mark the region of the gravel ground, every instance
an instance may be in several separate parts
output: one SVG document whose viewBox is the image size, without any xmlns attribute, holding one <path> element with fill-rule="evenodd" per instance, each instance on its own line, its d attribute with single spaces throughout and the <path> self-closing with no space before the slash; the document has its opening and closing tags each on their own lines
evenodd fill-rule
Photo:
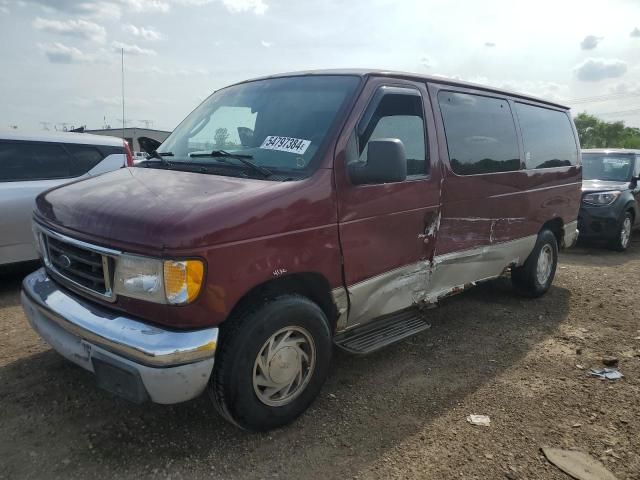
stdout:
<svg viewBox="0 0 640 480">
<path fill-rule="evenodd" d="M 640 301 L 640 240 L 626 254 L 590 247 L 579 247 L 563 254 L 554 285 L 545 297 L 535 300 L 522 299 L 513 292 L 507 278 L 489 282 L 443 302 L 437 309 L 427 311 L 432 329 L 367 357 L 355 357 L 336 351 L 330 375 L 319 399 L 305 415 L 289 427 L 266 434 L 252 434 L 239 430 L 220 419 L 204 397 L 178 406 L 132 405 L 96 389 L 90 375 L 54 353 L 28 328 L 19 303 L 19 283 L 26 270 L 1 273 L 0 280 L 0 478 L 239 478 L 289 478 L 568 479 L 540 455 L 541 445 L 583 449 L 599 459 L 621 479 L 640 479 Z M 602 366 L 603 355 L 617 355 L 625 379 L 613 382 L 590 378 L 585 369 Z M 471 426 L 464 418 L 471 413 L 490 415 L 490 427 Z"/>
</svg>

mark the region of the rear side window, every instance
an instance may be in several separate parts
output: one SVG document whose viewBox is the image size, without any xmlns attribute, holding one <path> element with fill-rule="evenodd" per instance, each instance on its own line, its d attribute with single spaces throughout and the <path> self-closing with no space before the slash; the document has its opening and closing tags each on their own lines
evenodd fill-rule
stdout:
<svg viewBox="0 0 640 480">
<path fill-rule="evenodd" d="M 451 167 L 457 175 L 467 175 L 514 171 L 519 170 L 521 165 L 519 155 L 518 141 L 512 114 L 508 102 L 502 99 L 446 91 L 442 91 L 437 95 L 443 119 Z"/>
<path fill-rule="evenodd" d="M 368 141 L 385 138 L 396 138 L 402 141 L 406 152 L 407 160 L 407 176 L 425 176 L 428 172 L 427 150 L 425 146 L 425 131 L 422 104 L 421 98 L 418 91 L 410 94 L 384 94 L 377 105 L 373 104 L 376 110 L 364 116 L 372 115 L 359 137 L 360 156 L 359 161 L 366 163 Z"/>
<path fill-rule="evenodd" d="M 60 145 L 54 144 L 13 142 L 0 142 L 0 181 L 17 181 L 68 178 L 74 176 L 74 168 L 72 159 Z"/>
<path fill-rule="evenodd" d="M 74 144 L 66 144 L 65 147 L 73 156 L 75 161 L 74 175 L 81 175 L 86 173 L 103 160 L 103 155 L 97 148 L 88 145 Z"/>
<path fill-rule="evenodd" d="M 516 111 L 522 133 L 525 155 L 526 169 L 533 169 L 550 168 L 576 165 L 578 161 L 578 151 L 572 127 L 568 115 L 564 112 L 516 102 Z"/>
</svg>

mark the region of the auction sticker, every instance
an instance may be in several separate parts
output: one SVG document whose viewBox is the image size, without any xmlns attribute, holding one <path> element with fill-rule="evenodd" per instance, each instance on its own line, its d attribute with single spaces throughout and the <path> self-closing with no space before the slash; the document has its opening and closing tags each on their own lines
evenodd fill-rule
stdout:
<svg viewBox="0 0 640 480">
<path fill-rule="evenodd" d="M 277 136 L 267 136 L 260 147 L 262 149 L 276 150 L 303 155 L 311 143 L 311 140 L 298 139 L 289 137 Z"/>
</svg>

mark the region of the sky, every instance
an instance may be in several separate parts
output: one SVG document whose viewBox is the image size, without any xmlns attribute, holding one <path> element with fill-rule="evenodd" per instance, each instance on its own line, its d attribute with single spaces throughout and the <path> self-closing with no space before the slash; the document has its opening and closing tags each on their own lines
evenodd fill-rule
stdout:
<svg viewBox="0 0 640 480">
<path fill-rule="evenodd" d="M 323 68 L 380 68 L 456 78 L 526 93 L 569 104 L 575 114 L 586 110 L 608 121 L 623 120 L 627 125 L 640 127 L 640 0 L 542 0 L 524 2 L 496 0 L 470 1 L 444 0 L 347 0 L 0 0 L 0 128 L 14 127 L 27 130 L 51 129 L 83 125 L 91 128 L 122 127 L 121 52 L 124 48 L 125 125 L 171 130 L 214 90 L 238 81 L 274 73 Z"/>
</svg>

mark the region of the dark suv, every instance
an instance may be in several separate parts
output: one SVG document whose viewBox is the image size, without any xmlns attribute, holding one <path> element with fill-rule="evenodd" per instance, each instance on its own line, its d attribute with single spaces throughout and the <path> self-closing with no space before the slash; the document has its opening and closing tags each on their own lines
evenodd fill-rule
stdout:
<svg viewBox="0 0 640 480">
<path fill-rule="evenodd" d="M 632 230 L 640 219 L 640 187 L 638 183 L 640 175 L 640 150 L 616 149 L 582 149 L 583 171 L 582 201 L 579 217 L 579 226 L 580 238 L 586 240 L 606 240 L 613 249 L 623 251 L 629 248 Z"/>
</svg>

